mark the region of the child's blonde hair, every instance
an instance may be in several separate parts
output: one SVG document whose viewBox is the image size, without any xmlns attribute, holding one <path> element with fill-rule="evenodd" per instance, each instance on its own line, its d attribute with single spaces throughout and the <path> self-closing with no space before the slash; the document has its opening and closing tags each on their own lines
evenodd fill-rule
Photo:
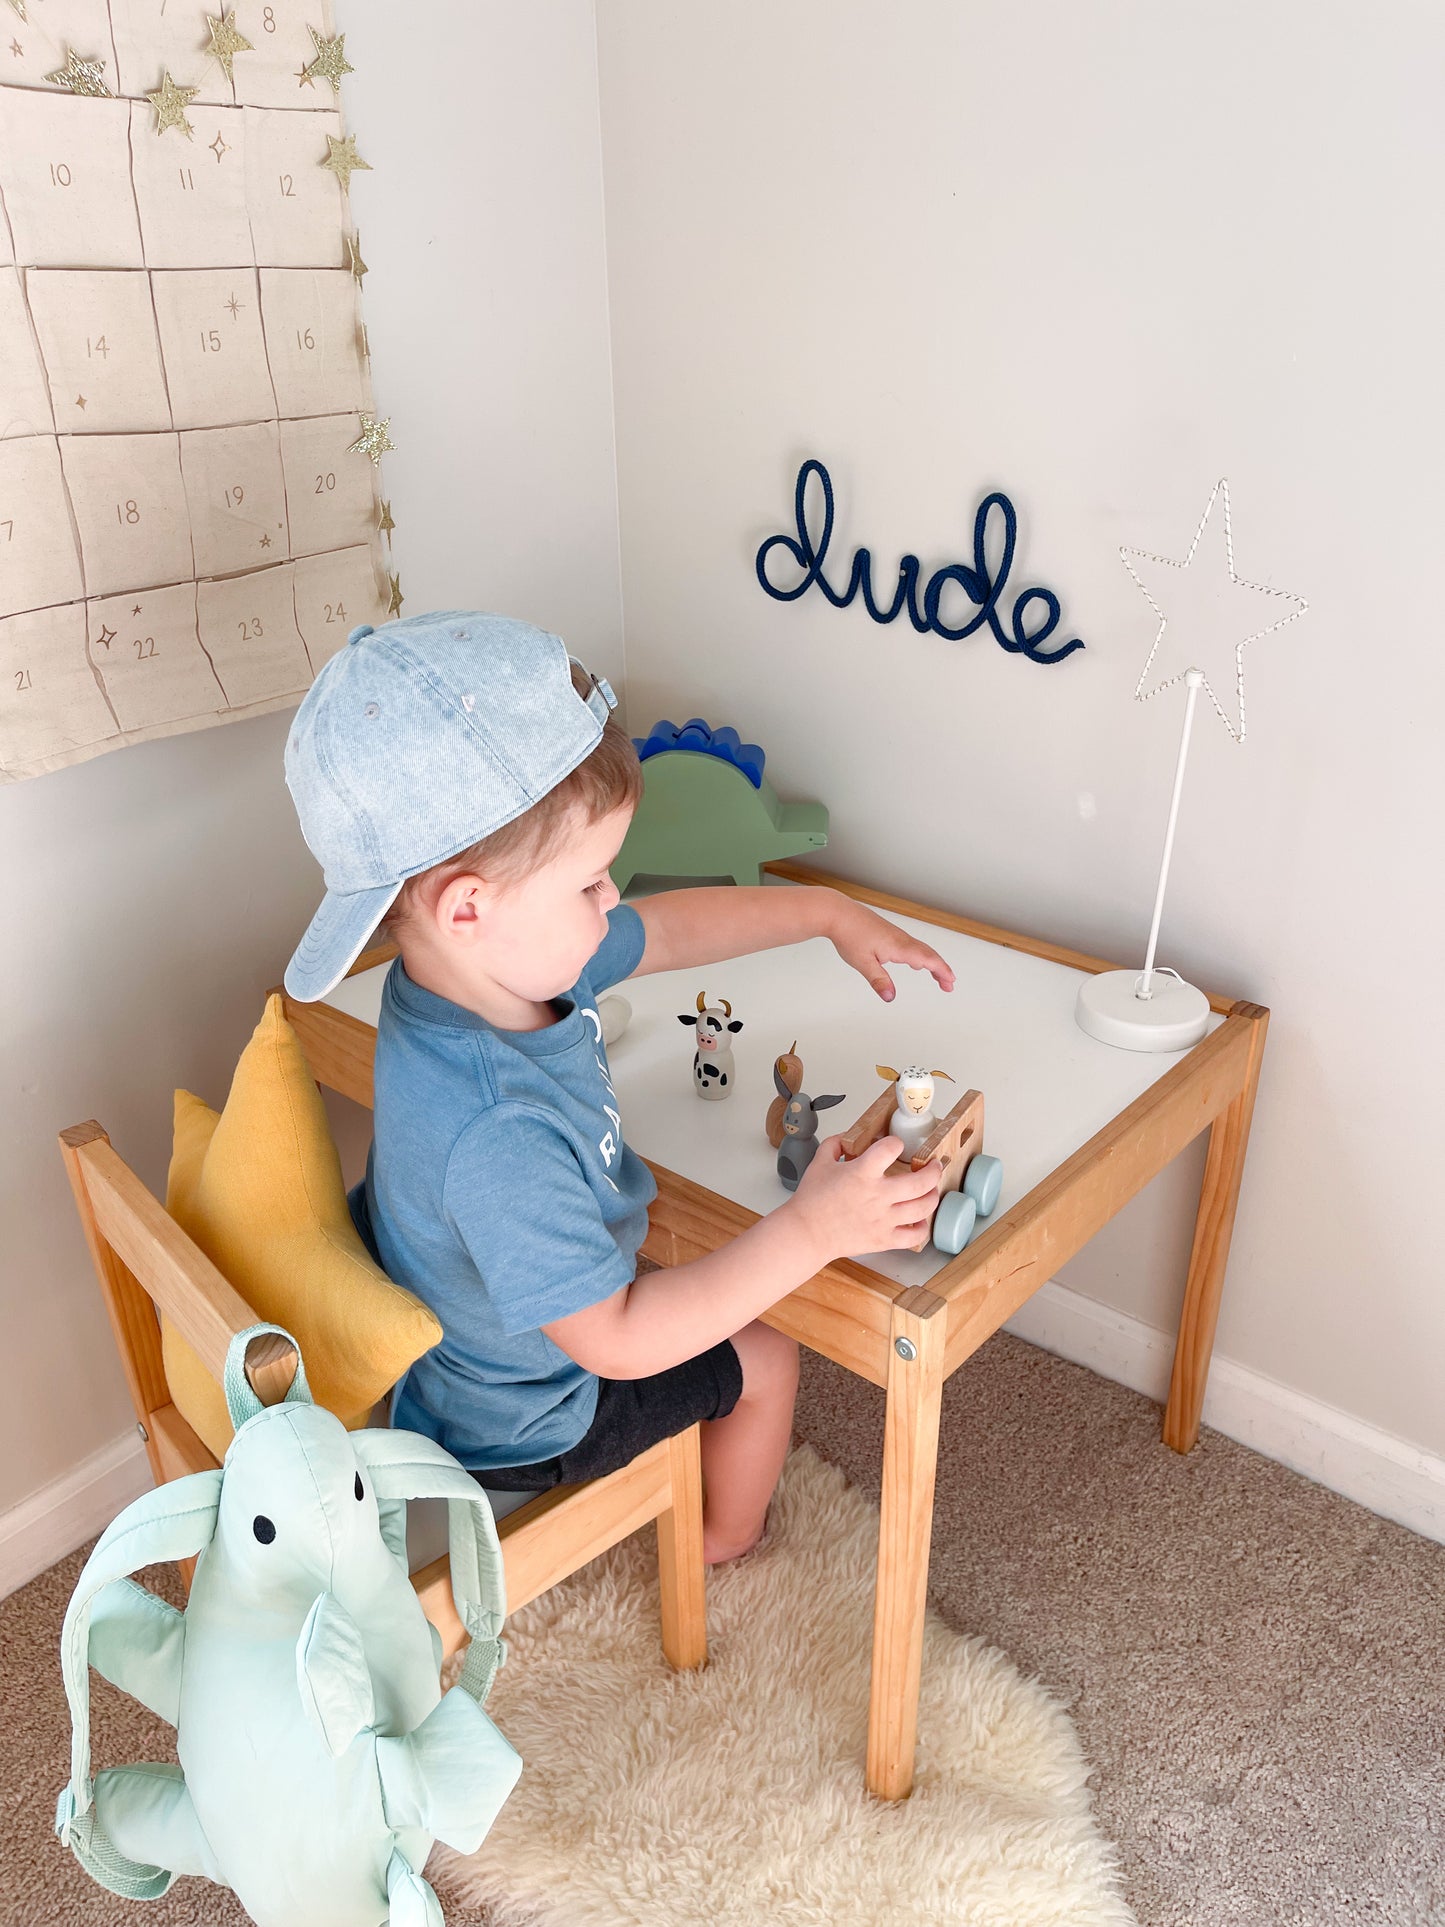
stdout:
<svg viewBox="0 0 1445 1927">
<path fill-rule="evenodd" d="M 610 715 L 597 745 L 561 782 L 522 814 L 469 847 L 405 880 L 380 929 L 390 936 L 409 918 L 417 894 L 438 892 L 456 876 L 476 873 L 510 882 L 519 882 L 539 866 L 544 850 L 570 813 L 580 812 L 584 826 L 625 806 L 636 808 L 644 784 L 636 750 L 631 738 Z M 590 677 L 575 663 L 571 670 L 572 685 L 585 698 L 592 686 Z"/>
</svg>

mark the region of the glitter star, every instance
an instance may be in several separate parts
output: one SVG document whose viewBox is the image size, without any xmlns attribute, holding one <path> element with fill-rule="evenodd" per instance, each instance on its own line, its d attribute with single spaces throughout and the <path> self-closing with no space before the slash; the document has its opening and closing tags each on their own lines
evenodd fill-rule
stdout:
<svg viewBox="0 0 1445 1927">
<path fill-rule="evenodd" d="M 161 87 L 145 96 L 153 106 L 156 115 L 155 134 L 160 135 L 170 128 L 177 128 L 191 139 L 194 130 L 184 111 L 199 89 L 195 87 L 179 86 L 164 68 Z"/>
<path fill-rule="evenodd" d="M 232 314 L 233 322 L 237 319 L 240 309 L 246 305 L 240 302 L 233 291 L 228 300 L 223 304 Z"/>
<path fill-rule="evenodd" d="M 302 71 L 303 79 L 311 80 L 323 78 L 329 81 L 335 93 L 339 94 L 341 76 L 355 71 L 344 55 L 344 34 L 328 38 L 318 35 L 315 28 L 307 26 L 315 49 L 315 57 Z"/>
<path fill-rule="evenodd" d="M 319 164 L 335 173 L 343 191 L 349 191 L 349 182 L 352 172 L 360 170 L 370 171 L 370 165 L 357 154 L 354 136 L 348 135 L 340 139 L 327 134 L 328 154 Z"/>
<path fill-rule="evenodd" d="M 390 418 L 379 420 L 363 414 L 359 416 L 361 432 L 357 439 L 348 446 L 347 452 L 363 453 L 369 456 L 375 466 L 379 464 L 382 453 L 395 450 L 387 432 Z"/>
<path fill-rule="evenodd" d="M 395 525 L 392 517 L 390 503 L 384 499 L 381 504 L 381 512 L 378 524 L 379 532 L 389 535 L 394 529 Z"/>
<path fill-rule="evenodd" d="M 1135 700 L 1145 701 L 1186 678 L 1186 667 L 1146 690 L 1145 686 L 1169 622 L 1134 563 L 1139 563 L 1185 621 L 1179 625 L 1183 646 L 1196 662 L 1201 638 L 1207 645 L 1222 628 L 1235 637 L 1241 628 L 1248 630 L 1233 646 L 1238 718 L 1235 727 L 1202 669 L 1203 688 L 1235 743 L 1245 742 L 1244 650 L 1249 644 L 1305 614 L 1308 602 L 1292 593 L 1241 579 L 1235 572 L 1227 479 L 1221 479 L 1212 491 L 1186 556 L 1180 561 L 1121 546 L 1121 560 L 1158 619 L 1157 631 L 1134 691 Z M 1206 565 L 1186 580 L 1209 523 L 1216 498 L 1223 498 L 1222 545 L 1227 574 L 1222 577 L 1216 565 Z M 1257 627 L 1266 612 L 1252 598 L 1259 594 L 1292 604 L 1288 611 Z M 1179 573 L 1175 578 L 1161 578 L 1155 571 L 1168 568 Z M 1217 552 L 1217 534 L 1209 539 Z"/>
<path fill-rule="evenodd" d="M 132 608 L 132 616 L 135 617 L 141 615 L 142 611 L 142 605 L 138 604 Z"/>
<path fill-rule="evenodd" d="M 86 398 L 82 395 L 78 395 L 74 405 L 83 410 L 87 406 Z"/>
<path fill-rule="evenodd" d="M 267 534 L 263 533 L 260 539 L 260 546 L 264 548 L 271 546 L 271 537 Z"/>
<path fill-rule="evenodd" d="M 111 629 L 103 623 L 102 632 L 95 640 L 96 646 L 108 648 L 118 632 Z"/>
<path fill-rule="evenodd" d="M 44 76 L 45 80 L 74 94 L 95 97 L 111 97 L 111 91 L 104 82 L 103 75 L 107 62 L 99 59 L 87 59 L 76 54 L 73 49 L 67 48 L 65 66 Z"/>
<path fill-rule="evenodd" d="M 254 50 L 253 45 L 236 29 L 234 12 L 227 14 L 224 9 L 219 19 L 208 14 L 206 18 L 211 34 L 209 51 L 223 67 L 228 81 L 234 84 L 233 59 L 236 52 Z"/>
<path fill-rule="evenodd" d="M 400 615 L 404 599 L 401 590 L 399 574 L 391 573 L 388 577 L 390 588 L 390 597 L 388 609 L 388 614 L 393 616 Z"/>
<path fill-rule="evenodd" d="M 231 151 L 229 145 L 225 143 L 220 132 L 218 131 L 215 141 L 210 144 L 210 150 L 214 153 L 219 165 L 225 152 Z"/>
<path fill-rule="evenodd" d="M 355 278 L 360 281 L 368 271 L 367 265 L 362 258 L 359 249 L 359 235 L 347 235 L 345 239 L 348 252 L 350 268 Z"/>
</svg>

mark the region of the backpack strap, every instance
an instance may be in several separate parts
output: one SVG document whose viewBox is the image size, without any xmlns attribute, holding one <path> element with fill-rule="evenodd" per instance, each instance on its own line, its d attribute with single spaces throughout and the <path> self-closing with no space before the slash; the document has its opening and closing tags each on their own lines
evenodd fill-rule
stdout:
<svg viewBox="0 0 1445 1927">
<path fill-rule="evenodd" d="M 505 1579 L 503 1561 L 492 1511 L 479 1485 L 449 1453 L 429 1439 L 411 1432 L 376 1429 L 351 1433 L 352 1446 L 370 1471 L 378 1501 L 441 1498 L 447 1500 L 451 1583 L 455 1604 L 471 1642 L 459 1684 L 479 1705 L 485 1701 L 495 1674 L 505 1658 L 505 1645 L 500 1636 L 505 1617 Z"/>
<path fill-rule="evenodd" d="M 66 1613 L 61 1636 L 62 1673 L 72 1719 L 71 1775 L 57 1802 L 56 1831 L 90 1875 L 109 1890 L 130 1899 L 156 1898 L 167 1890 L 175 1876 L 172 1871 L 131 1861 L 110 1842 L 94 1810 L 94 1786 L 90 1771 L 89 1648 L 90 1623 L 94 1602 L 106 1587 L 151 1564 L 194 1557 L 208 1546 L 214 1534 L 222 1476 L 219 1469 L 188 1475 L 151 1491 L 125 1509 L 102 1535 L 83 1568 Z"/>
<path fill-rule="evenodd" d="M 267 1322 L 258 1322 L 233 1336 L 228 1347 L 223 1375 L 223 1389 L 232 1426 L 238 1431 L 245 1422 L 266 1409 L 247 1378 L 245 1368 L 247 1351 L 254 1340 L 265 1333 L 280 1336 L 296 1353 L 295 1374 L 280 1404 L 314 1404 L 306 1378 L 300 1347 L 292 1334 L 278 1325 Z"/>
</svg>

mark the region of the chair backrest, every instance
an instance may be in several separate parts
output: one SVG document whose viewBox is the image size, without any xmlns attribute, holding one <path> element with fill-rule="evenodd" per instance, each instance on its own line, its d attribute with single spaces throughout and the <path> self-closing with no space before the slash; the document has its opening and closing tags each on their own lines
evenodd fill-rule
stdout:
<svg viewBox="0 0 1445 1927">
<path fill-rule="evenodd" d="M 231 1338 L 257 1323 L 256 1313 L 178 1226 L 116 1152 L 102 1126 L 93 1120 L 61 1132 L 60 1142 L 82 1226 L 102 1290 L 137 1413 L 151 1447 L 156 1443 L 148 1418 L 173 1410 L 165 1383 L 157 1311 L 165 1312 L 220 1383 Z M 284 1340 L 263 1337 L 248 1350 L 245 1375 L 264 1405 L 281 1402 L 295 1375 L 295 1352 Z M 163 1468 L 151 1450 L 152 1468 L 160 1479 L 198 1468 L 193 1451 L 186 1454 L 186 1463 Z M 216 1462 L 190 1434 L 206 1465 Z"/>
</svg>

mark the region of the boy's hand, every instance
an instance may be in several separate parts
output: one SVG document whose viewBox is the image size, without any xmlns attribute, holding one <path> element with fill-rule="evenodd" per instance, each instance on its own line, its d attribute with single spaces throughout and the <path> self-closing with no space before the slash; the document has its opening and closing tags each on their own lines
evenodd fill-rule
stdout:
<svg viewBox="0 0 1445 1927">
<path fill-rule="evenodd" d="M 789 1203 L 803 1217 L 830 1260 L 859 1253 L 904 1248 L 917 1244 L 926 1233 L 939 1199 L 940 1166 L 935 1159 L 917 1173 L 906 1170 L 889 1176 L 889 1167 L 904 1149 L 900 1140 L 890 1135 L 876 1142 L 857 1159 L 847 1160 L 841 1156 L 842 1136 L 823 1139 Z"/>
<path fill-rule="evenodd" d="M 956 974 L 932 947 L 913 937 L 857 900 L 840 895 L 829 934 L 841 958 L 860 972 L 884 1001 L 892 1001 L 897 991 L 885 966 L 892 961 L 930 972 L 942 990 L 952 991 Z"/>
</svg>

